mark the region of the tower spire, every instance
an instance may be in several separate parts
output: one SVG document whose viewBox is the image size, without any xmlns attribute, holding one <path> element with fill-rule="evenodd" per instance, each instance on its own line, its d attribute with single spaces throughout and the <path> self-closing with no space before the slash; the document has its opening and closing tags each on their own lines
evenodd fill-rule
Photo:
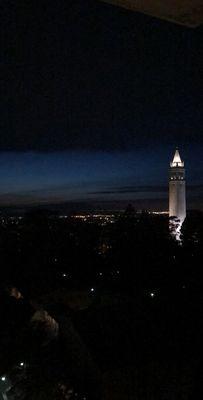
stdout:
<svg viewBox="0 0 203 400">
<path fill-rule="evenodd" d="M 176 148 L 174 155 L 173 160 L 170 164 L 171 167 L 184 167 L 184 163 L 181 159 L 179 151 L 177 147 Z"/>
</svg>

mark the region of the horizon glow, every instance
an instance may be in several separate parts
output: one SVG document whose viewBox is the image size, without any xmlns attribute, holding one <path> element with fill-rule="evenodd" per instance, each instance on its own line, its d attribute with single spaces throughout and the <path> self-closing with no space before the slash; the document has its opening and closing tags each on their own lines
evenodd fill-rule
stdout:
<svg viewBox="0 0 203 400">
<path fill-rule="evenodd" d="M 171 146 L 164 149 L 142 149 L 122 152 L 80 151 L 46 152 L 0 152 L 0 205 L 7 205 L 57 202 L 72 201 L 99 200 L 103 201 L 116 200 L 157 199 L 167 199 L 168 175 L 169 164 L 175 148 Z M 203 162 L 200 156 L 202 150 L 198 147 L 194 149 L 180 149 L 181 157 L 185 160 L 187 181 L 188 185 L 202 185 Z M 200 200 L 201 202 L 202 191 L 199 187 Z M 196 162 L 199 154 L 199 164 Z"/>
</svg>

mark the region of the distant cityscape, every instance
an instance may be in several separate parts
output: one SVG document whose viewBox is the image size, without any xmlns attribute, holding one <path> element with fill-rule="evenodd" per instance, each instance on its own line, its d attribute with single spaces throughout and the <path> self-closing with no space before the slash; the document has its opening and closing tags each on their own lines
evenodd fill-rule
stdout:
<svg viewBox="0 0 203 400">
<path fill-rule="evenodd" d="M 1 1 L 1 50 L 2 84 L 0 154 L 0 400 L 202 400 L 203 283 L 202 274 L 203 246 L 203 149 L 202 77 L 203 9 L 200 0 L 141 0 L 88 0 L 32 1 Z"/>
</svg>

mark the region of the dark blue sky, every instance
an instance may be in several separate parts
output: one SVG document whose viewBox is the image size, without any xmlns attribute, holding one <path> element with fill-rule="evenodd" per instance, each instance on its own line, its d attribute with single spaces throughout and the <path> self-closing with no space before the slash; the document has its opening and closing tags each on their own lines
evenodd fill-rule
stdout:
<svg viewBox="0 0 203 400">
<path fill-rule="evenodd" d="M 138 207 L 142 207 L 142 199 L 149 208 L 167 209 L 168 187 L 168 167 L 174 148 L 160 148 L 135 150 L 130 152 L 92 152 L 70 151 L 45 153 L 33 152 L 1 152 L 0 177 L 1 184 L 0 205 L 8 205 L 58 203 L 67 201 L 76 202 L 87 202 L 95 204 L 95 202 L 111 202 L 116 206 L 117 201 L 124 203 L 132 202 Z M 203 196 L 203 189 L 202 174 L 203 168 L 202 149 L 194 146 L 182 149 L 186 166 L 188 189 L 188 207 L 201 207 Z"/>
<path fill-rule="evenodd" d="M 190 29 L 94 1 L 41 1 L 9 3 L 3 5 L 3 46 L 2 51 L 4 70 L 3 101 L 1 107 L 0 166 L 0 204 L 76 201 L 84 200 L 119 201 L 147 201 L 147 206 L 159 207 L 167 207 L 167 195 L 168 163 L 177 144 L 186 163 L 188 184 L 196 186 L 188 190 L 189 206 L 202 206 L 202 151 L 203 147 L 202 128 L 202 89 L 200 75 L 202 68 L 202 28 Z"/>
</svg>

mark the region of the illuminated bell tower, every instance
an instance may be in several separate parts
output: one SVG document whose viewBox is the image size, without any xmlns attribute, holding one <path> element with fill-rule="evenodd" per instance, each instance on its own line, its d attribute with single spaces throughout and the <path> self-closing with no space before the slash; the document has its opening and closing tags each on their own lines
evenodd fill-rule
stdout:
<svg viewBox="0 0 203 400">
<path fill-rule="evenodd" d="M 181 159 L 178 149 L 176 149 L 173 160 L 170 164 L 169 179 L 169 217 L 176 217 L 180 222 L 182 224 L 186 216 L 186 206 L 185 183 L 185 172 L 184 163 Z"/>
</svg>

